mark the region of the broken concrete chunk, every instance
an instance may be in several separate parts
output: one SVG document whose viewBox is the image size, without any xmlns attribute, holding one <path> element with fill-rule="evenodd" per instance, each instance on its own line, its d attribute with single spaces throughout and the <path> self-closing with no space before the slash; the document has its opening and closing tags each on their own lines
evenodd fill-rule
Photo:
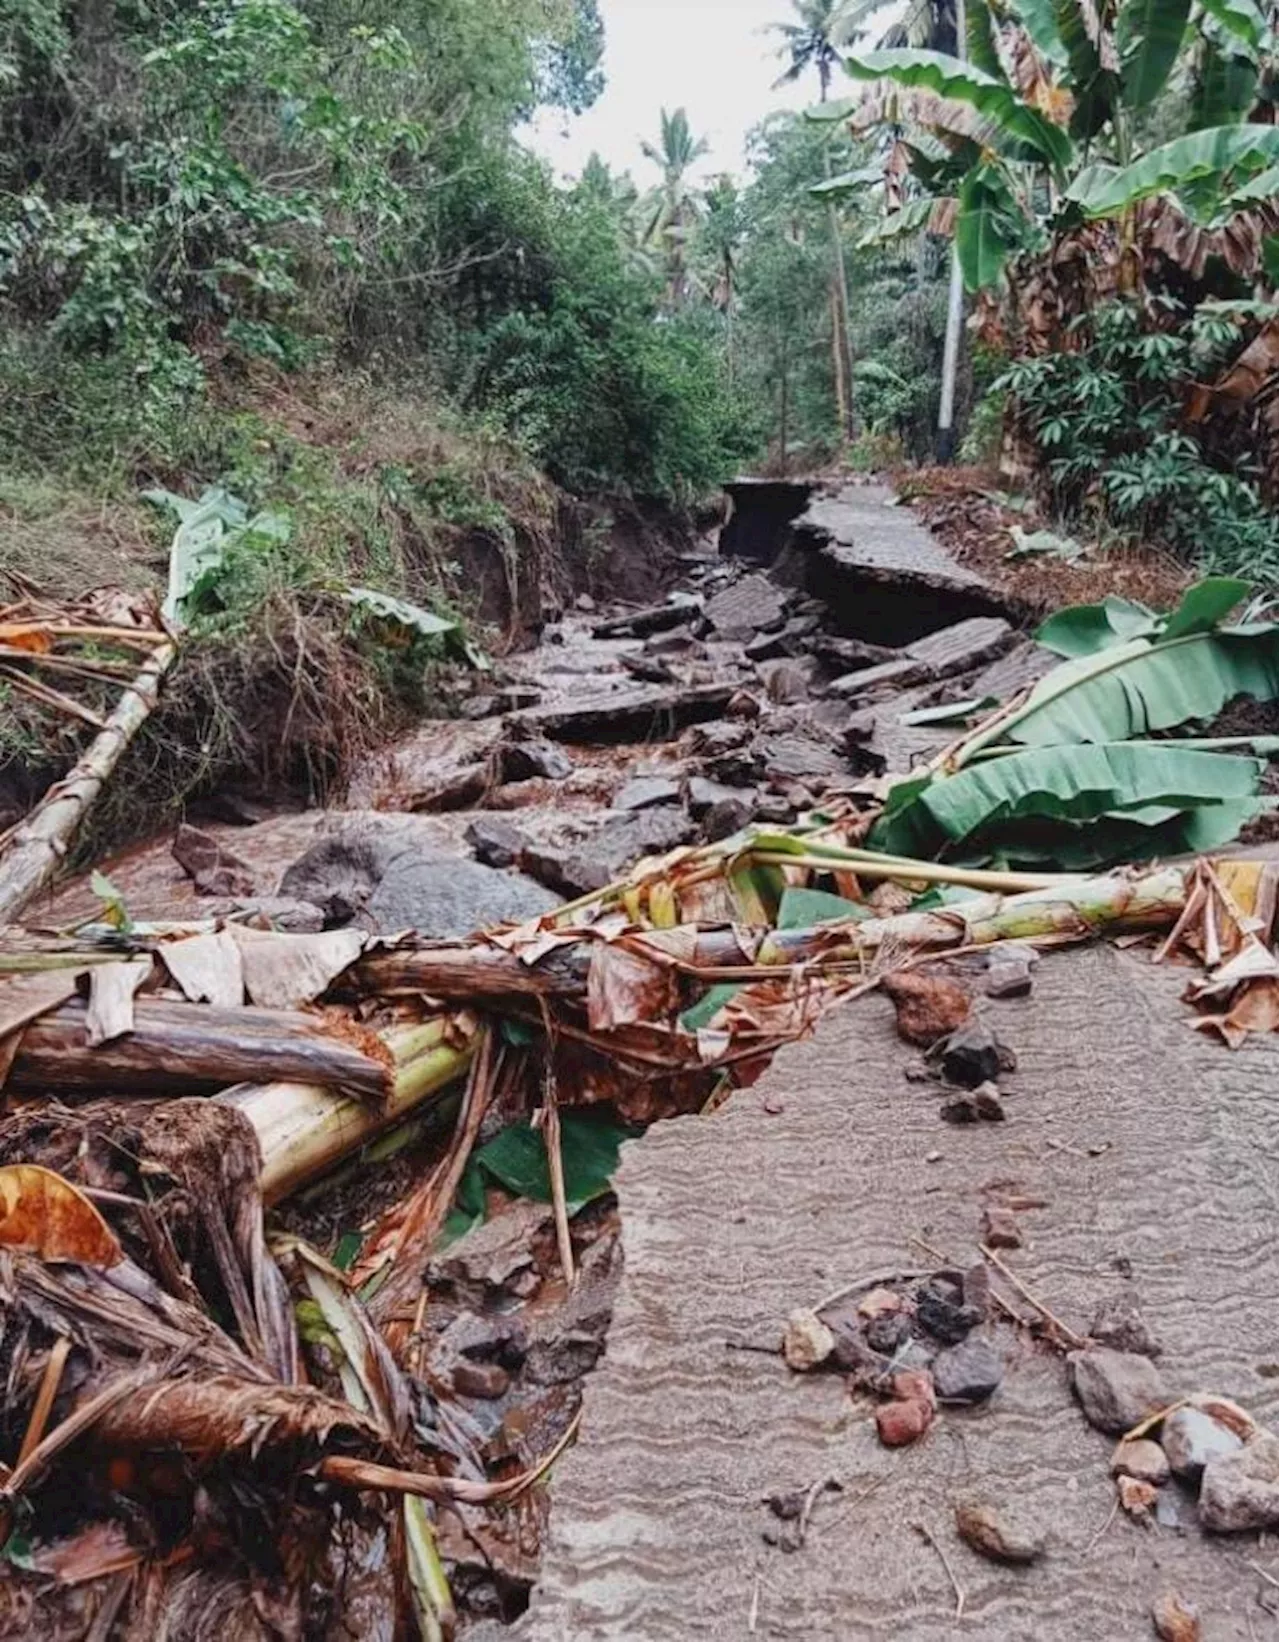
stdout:
<svg viewBox="0 0 1280 1642">
<path fill-rule="evenodd" d="M 1210 1461 L 1219 1456 L 1236 1452 L 1244 1446 L 1240 1437 L 1206 1413 L 1193 1407 L 1175 1409 L 1162 1424 L 1160 1440 L 1169 1468 L 1181 1479 L 1191 1481 L 1198 1479 Z"/>
<path fill-rule="evenodd" d="M 712 627 L 722 634 L 749 634 L 779 624 L 785 616 L 784 596 L 781 589 L 763 574 L 751 574 L 741 578 L 710 598 L 706 603 L 705 614 Z"/>
<path fill-rule="evenodd" d="M 518 720 L 537 734 L 572 743 L 606 743 L 624 740 L 669 739 L 682 727 L 701 719 L 717 717 L 728 707 L 735 693 L 732 684 L 712 683 L 681 688 L 653 686 L 590 695 L 578 701 L 533 709 Z"/>
<path fill-rule="evenodd" d="M 1160 1373 L 1148 1358 L 1103 1347 L 1070 1354 L 1067 1359 L 1072 1373 L 1073 1387 L 1087 1419 L 1097 1428 L 1106 1432 L 1122 1434 L 1171 1401 Z"/>
<path fill-rule="evenodd" d="M 622 811 L 636 811 L 659 805 L 674 804 L 680 802 L 680 787 L 678 781 L 662 776 L 637 776 L 626 782 L 615 794 L 612 801 L 613 808 Z"/>
<path fill-rule="evenodd" d="M 574 767 L 573 761 L 563 749 L 544 739 L 532 738 L 505 742 L 496 749 L 500 779 L 506 783 L 532 779 L 563 780 L 573 773 Z"/>
<path fill-rule="evenodd" d="M 841 676 L 827 686 L 827 694 L 846 700 L 860 700 L 888 690 L 901 690 L 915 684 L 929 681 L 933 676 L 930 668 L 925 664 L 907 657 L 863 669 Z"/>
<path fill-rule="evenodd" d="M 496 816 L 485 815 L 478 817 L 469 824 L 464 835 L 466 842 L 471 845 L 476 859 L 488 867 L 501 868 L 512 866 L 519 861 L 527 841 L 518 828 Z"/>
<path fill-rule="evenodd" d="M 1044 1553 L 1047 1541 L 1044 1531 L 1032 1524 L 1014 1507 L 974 1499 L 959 1503 L 955 1508 L 955 1523 L 959 1536 L 980 1554 L 996 1561 L 1015 1565 L 1033 1562 Z"/>
<path fill-rule="evenodd" d="M 1280 1462 L 1276 1438 L 1268 1433 L 1261 1433 L 1240 1450 L 1211 1458 L 1204 1468 L 1199 1499 L 1199 1521 L 1208 1530 L 1217 1534 L 1275 1529 L 1280 1523 Z"/>
<path fill-rule="evenodd" d="M 625 613 L 593 625 L 592 636 L 599 639 L 626 637 L 640 638 L 681 626 L 687 626 L 700 611 L 702 604 L 701 598 L 695 594 L 677 593 L 664 603 Z"/>
<path fill-rule="evenodd" d="M 934 632 L 905 646 L 906 655 L 929 666 L 937 678 L 950 677 L 992 660 L 1007 651 L 1016 638 L 1009 623 L 998 617 L 978 616 L 964 620 Z"/>
<path fill-rule="evenodd" d="M 224 847 L 211 834 L 183 822 L 178 827 L 172 847 L 173 857 L 193 881 L 196 892 L 201 895 L 228 897 L 252 896 L 256 889 L 256 875 L 251 865 L 232 851 Z"/>
<path fill-rule="evenodd" d="M 696 828 L 684 811 L 672 805 L 627 813 L 607 822 L 592 835 L 579 843 L 529 844 L 524 855 L 525 870 L 542 883 L 570 896 L 587 893 L 611 883 L 642 856 L 664 853 L 693 839 Z"/>
</svg>

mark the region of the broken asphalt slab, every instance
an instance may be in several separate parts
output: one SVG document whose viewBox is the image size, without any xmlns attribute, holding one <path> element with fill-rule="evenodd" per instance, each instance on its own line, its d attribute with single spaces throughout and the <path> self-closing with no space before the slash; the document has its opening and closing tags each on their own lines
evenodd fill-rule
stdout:
<svg viewBox="0 0 1280 1642">
<path fill-rule="evenodd" d="M 788 1313 L 863 1275 L 930 1263 L 909 1238 L 920 1234 L 958 1261 L 973 1260 L 984 1206 L 1008 1187 L 1046 1205 L 1019 1215 L 1027 1245 L 1010 1260 L 1035 1292 L 1079 1329 L 1102 1302 L 1132 1293 L 1165 1345 L 1160 1368 L 1175 1390 L 1217 1387 L 1266 1420 L 1275 1394 L 1276 1291 L 1274 1046 L 1259 1036 L 1231 1055 L 1189 1030 L 1177 1000 L 1183 980 L 1133 954 L 1098 947 L 1044 957 L 1032 1001 L 989 1002 L 983 1010 L 1018 1053 L 1005 1124 L 955 1129 L 940 1123 L 934 1088 L 908 1083 L 888 1001 L 873 995 L 836 1009 L 808 1042 L 785 1049 L 756 1086 L 736 1092 L 715 1116 L 664 1122 L 625 1148 L 618 1178 L 625 1269 L 603 1363 L 587 1382 L 580 1441 L 556 1466 L 547 1556 L 518 1642 L 658 1642 L 748 1635 L 769 1639 L 953 1638 L 956 1599 L 938 1555 L 911 1526 L 921 1520 L 938 1539 L 966 1594 L 965 1635 L 1061 1642 L 1149 1635 L 1151 1602 L 1171 1587 L 1212 1617 L 1216 1642 L 1248 1642 L 1268 1627 L 1247 1562 L 1257 1545 L 1111 1523 L 1110 1441 L 1088 1426 L 1073 1399 L 1063 1357 L 1005 1328 L 990 1330 L 1007 1362 L 1001 1390 L 977 1410 L 944 1410 L 919 1446 L 893 1454 L 878 1445 L 870 1405 L 853 1401 L 838 1375 L 795 1376 L 771 1353 Z M 974 1490 L 1038 1523 L 1050 1536 L 1046 1557 L 1028 1569 L 999 1569 L 955 1539 L 951 1510 Z M 765 1496 L 830 1476 L 845 1489 L 816 1508 L 807 1547 L 789 1556 L 764 1543 Z"/>
</svg>

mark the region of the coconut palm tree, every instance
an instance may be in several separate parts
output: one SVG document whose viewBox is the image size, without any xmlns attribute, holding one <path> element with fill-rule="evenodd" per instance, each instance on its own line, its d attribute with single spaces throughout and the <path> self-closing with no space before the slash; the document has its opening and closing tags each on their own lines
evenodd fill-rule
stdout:
<svg viewBox="0 0 1280 1642">
<path fill-rule="evenodd" d="M 662 182 L 654 197 L 650 219 L 645 237 L 647 243 L 663 245 L 667 264 L 668 300 L 672 308 L 681 307 L 688 293 L 687 248 L 690 231 L 699 216 L 699 201 L 688 174 L 694 163 L 709 151 L 707 141 L 692 134 L 685 109 L 679 108 L 669 115 L 664 107 L 661 111 L 661 139 L 659 145 L 642 142 L 643 155 L 662 169 Z"/>
</svg>

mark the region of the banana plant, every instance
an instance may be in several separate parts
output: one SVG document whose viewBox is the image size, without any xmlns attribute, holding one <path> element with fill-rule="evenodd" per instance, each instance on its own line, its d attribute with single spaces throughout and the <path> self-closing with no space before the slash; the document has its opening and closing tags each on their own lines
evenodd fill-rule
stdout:
<svg viewBox="0 0 1280 1642">
<path fill-rule="evenodd" d="M 995 859 L 1023 866 L 1050 862 L 1069 871 L 1177 851 L 1215 848 L 1229 841 L 1268 801 L 1258 796 L 1263 759 L 1277 750 L 1274 735 L 1170 739 L 1170 732 L 1211 721 L 1233 699 L 1277 700 L 1277 625 L 1273 621 L 1223 623 L 1250 591 L 1247 582 L 1211 577 L 1191 587 L 1175 610 L 1163 615 L 1121 598 L 1060 611 L 1041 626 L 1036 639 L 1065 658 L 1058 667 L 946 749 L 929 770 L 893 787 L 869 843 L 893 855 Z"/>
<path fill-rule="evenodd" d="M 1272 172 L 1279 158 L 1275 124 L 1246 124 L 1263 82 L 1274 78 L 1273 45 L 1266 19 L 1252 0 L 972 0 L 967 12 L 967 60 L 931 51 L 897 49 L 848 55 L 844 65 L 850 77 L 867 85 L 862 96 L 814 112 L 851 121 L 855 128 L 890 127 L 911 154 L 911 171 L 924 194 L 954 199 L 956 244 L 967 287 L 973 292 L 997 284 L 1011 255 L 1046 247 L 1052 235 L 1085 221 L 1125 215 L 1145 199 L 1162 195 L 1199 226 L 1216 227 L 1238 211 L 1265 210 L 1274 194 Z M 1138 153 L 1139 118 L 1175 80 L 1189 129 L 1148 153 Z"/>
</svg>

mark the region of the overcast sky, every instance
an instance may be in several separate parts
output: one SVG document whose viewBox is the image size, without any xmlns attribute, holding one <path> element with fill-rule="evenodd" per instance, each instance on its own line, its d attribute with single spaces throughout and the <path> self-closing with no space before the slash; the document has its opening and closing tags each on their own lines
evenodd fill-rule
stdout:
<svg viewBox="0 0 1280 1642">
<path fill-rule="evenodd" d="M 549 160 L 558 175 L 576 175 L 594 148 L 615 170 L 630 169 L 641 184 L 657 180 L 652 165 L 639 153 L 642 139 L 658 142 L 660 108 L 685 107 L 695 134 L 707 137 L 712 150 L 698 168 L 698 175 L 743 171 L 746 132 L 774 109 L 801 108 L 818 99 L 817 78 L 771 90 L 784 65 L 776 55 L 781 38 L 768 32 L 768 25 L 792 17 L 789 0 L 599 0 L 605 28 L 605 89 L 598 102 L 581 117 L 543 109 L 526 137 L 532 147 Z M 870 25 L 873 36 L 882 30 L 879 16 Z M 891 2 L 884 16 L 891 18 L 894 8 Z"/>
</svg>

